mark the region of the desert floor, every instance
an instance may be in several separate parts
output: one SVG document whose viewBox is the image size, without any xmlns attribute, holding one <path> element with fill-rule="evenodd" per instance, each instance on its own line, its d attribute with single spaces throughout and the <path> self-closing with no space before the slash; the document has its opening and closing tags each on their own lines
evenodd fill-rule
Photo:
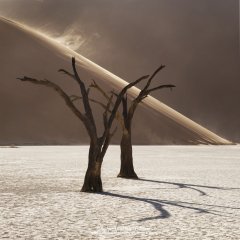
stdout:
<svg viewBox="0 0 240 240">
<path fill-rule="evenodd" d="M 209 239 L 224 240 L 231 239 L 236 240 L 240 238 L 240 146 L 134 146 L 134 161 L 136 171 L 141 180 L 129 180 L 116 178 L 119 168 L 119 146 L 111 146 L 104 161 L 102 172 L 104 194 L 89 194 L 80 192 L 87 164 L 88 146 L 41 146 L 35 147 L 0 148 L 0 239 L 128 239 L 160 239 L 165 240 L 184 239 L 199 240 Z"/>
</svg>

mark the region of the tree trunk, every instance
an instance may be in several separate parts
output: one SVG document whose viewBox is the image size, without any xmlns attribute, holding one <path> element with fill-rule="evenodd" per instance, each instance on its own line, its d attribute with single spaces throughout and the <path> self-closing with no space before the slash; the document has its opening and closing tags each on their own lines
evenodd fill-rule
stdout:
<svg viewBox="0 0 240 240">
<path fill-rule="evenodd" d="M 125 130 L 122 136 L 120 147 L 121 151 L 121 165 L 120 172 L 117 177 L 132 179 L 138 179 L 138 177 L 134 170 L 133 162 L 132 149 L 131 135 L 131 131 L 129 131 Z"/>
<path fill-rule="evenodd" d="M 95 145 L 91 143 L 90 145 L 89 154 L 89 159 L 87 171 L 85 175 L 84 182 L 83 186 L 82 187 L 81 192 L 103 192 L 102 182 L 101 177 L 101 168 L 103 160 L 99 158 L 100 152 L 100 146 L 95 146 Z"/>
</svg>

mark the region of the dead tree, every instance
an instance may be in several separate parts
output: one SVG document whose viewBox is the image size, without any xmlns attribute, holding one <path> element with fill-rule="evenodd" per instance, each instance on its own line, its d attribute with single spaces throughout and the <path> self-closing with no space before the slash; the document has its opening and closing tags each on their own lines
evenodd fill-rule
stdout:
<svg viewBox="0 0 240 240">
<path fill-rule="evenodd" d="M 141 90 L 136 98 L 131 101 L 129 109 L 128 106 L 128 102 L 127 95 L 123 97 L 122 98 L 122 106 L 123 110 L 122 113 L 124 125 L 124 129 L 122 133 L 121 144 L 120 142 L 121 156 L 121 162 L 120 171 L 118 175 L 118 177 L 134 179 L 138 179 L 138 177 L 136 173 L 135 172 L 133 163 L 132 142 L 132 122 L 134 115 L 135 112 L 138 106 L 151 92 L 166 88 L 170 88 L 171 89 L 176 86 L 170 84 L 162 85 L 152 88 L 150 88 L 151 83 L 154 78 L 165 66 L 162 65 L 156 70 L 148 80 L 146 84 L 142 90 Z"/>
<path fill-rule="evenodd" d="M 171 89 L 176 86 L 171 84 L 167 84 L 158 86 L 153 88 L 150 88 L 153 78 L 166 66 L 162 65 L 150 76 L 147 82 L 143 88 L 136 97 L 132 100 L 129 109 L 128 106 L 128 102 L 127 95 L 122 97 L 122 117 L 118 116 L 118 119 L 121 125 L 122 129 L 122 135 L 120 145 L 121 154 L 120 158 L 121 160 L 120 171 L 118 177 L 133 179 L 139 179 L 134 169 L 133 161 L 132 142 L 132 121 L 136 110 L 138 106 L 151 92 L 166 88 L 170 88 Z M 101 92 L 105 98 L 110 99 L 110 98 L 102 88 L 95 82 L 91 86 Z M 116 98 L 120 95 L 115 94 Z"/>
<path fill-rule="evenodd" d="M 77 82 L 80 88 L 81 97 L 83 102 L 84 112 L 80 111 L 75 105 L 71 96 L 70 96 L 59 86 L 55 83 L 45 79 L 43 80 L 39 80 L 25 76 L 22 78 L 18 78 L 19 80 L 24 81 L 30 82 L 37 85 L 42 85 L 50 88 L 56 91 L 64 100 L 66 104 L 69 108 L 78 118 L 84 125 L 90 138 L 90 145 L 88 159 L 88 167 L 85 176 L 83 185 L 81 191 L 84 192 L 102 192 L 103 190 L 101 176 L 101 168 L 103 160 L 109 145 L 112 137 L 115 131 L 111 132 L 111 128 L 117 112 L 122 100 L 122 97 L 126 94 L 127 90 L 136 85 L 136 84 L 149 77 L 150 76 L 144 76 L 133 82 L 124 87 L 118 95 L 115 101 L 111 110 L 110 111 L 111 104 L 113 100 L 113 95 L 111 95 L 106 106 L 106 108 L 103 114 L 103 120 L 104 128 L 103 132 L 99 138 L 95 121 L 90 103 L 89 94 L 89 88 L 87 89 L 84 83 L 80 77 L 77 71 L 75 62 L 75 58 L 72 58 L 72 65 L 73 73 L 67 71 L 61 68 L 59 71 L 69 76 Z"/>
</svg>

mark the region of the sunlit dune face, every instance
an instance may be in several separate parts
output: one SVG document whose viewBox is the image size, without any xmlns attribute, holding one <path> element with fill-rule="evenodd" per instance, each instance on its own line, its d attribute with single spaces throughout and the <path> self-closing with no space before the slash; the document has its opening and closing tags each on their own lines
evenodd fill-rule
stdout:
<svg viewBox="0 0 240 240">
<path fill-rule="evenodd" d="M 44 51 L 51 57 L 55 57 L 54 62 L 62 59 L 69 64 L 69 57 L 75 56 L 78 65 L 79 71 L 84 71 L 98 80 L 102 86 L 102 84 L 109 86 L 109 85 L 117 91 L 119 91 L 129 83 L 79 54 L 73 51 L 70 47 L 66 47 L 60 43 L 26 26 L 7 21 L 3 18 L 0 22 L 5 29 L 16 35 L 15 39 L 18 35 L 22 35 L 23 41 L 27 41 L 30 45 L 33 44 L 40 49 L 37 51 Z M 154 121 L 164 122 L 168 125 L 169 129 L 175 137 L 185 141 L 190 141 L 196 144 L 202 143 L 223 144 L 230 144 L 230 142 L 222 138 L 188 118 L 171 108 L 156 99 L 152 97 L 149 97 L 144 100 L 144 105 L 147 106 L 147 111 L 151 110 L 154 114 Z M 134 98 L 139 92 L 139 88 L 133 87 L 128 93 Z M 71 45 L 72 40 L 65 38 L 65 42 Z M 162 128 L 166 128 L 165 124 Z M 157 122 L 157 127 L 160 125 Z M 39 52 L 35 53 L 38 55 Z"/>
</svg>

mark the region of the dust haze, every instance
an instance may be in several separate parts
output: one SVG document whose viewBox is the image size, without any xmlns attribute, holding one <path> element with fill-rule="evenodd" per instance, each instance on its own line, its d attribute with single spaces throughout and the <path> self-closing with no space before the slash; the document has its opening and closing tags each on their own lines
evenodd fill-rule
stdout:
<svg viewBox="0 0 240 240">
<path fill-rule="evenodd" d="M 240 126 L 239 89 L 240 85 L 239 62 L 239 6 L 237 0 L 204 0 L 200 1 L 184 0 L 129 0 L 115 1 L 107 0 L 99 1 L 53 0 L 49 1 L 11 0 L 0 0 L 0 14 L 38 29 L 61 42 L 110 71 L 126 80 L 131 81 L 144 74 L 150 73 L 161 64 L 168 66 L 161 74 L 159 80 L 163 83 L 171 83 L 178 86 L 173 92 L 165 91 L 153 95 L 165 103 L 220 135 L 234 141 L 240 141 Z M 1 112 L 6 112 L 5 105 L 1 105 Z M 2 116 L 0 121 L 7 121 Z M 14 53 L 9 52 L 9 56 Z"/>
</svg>

